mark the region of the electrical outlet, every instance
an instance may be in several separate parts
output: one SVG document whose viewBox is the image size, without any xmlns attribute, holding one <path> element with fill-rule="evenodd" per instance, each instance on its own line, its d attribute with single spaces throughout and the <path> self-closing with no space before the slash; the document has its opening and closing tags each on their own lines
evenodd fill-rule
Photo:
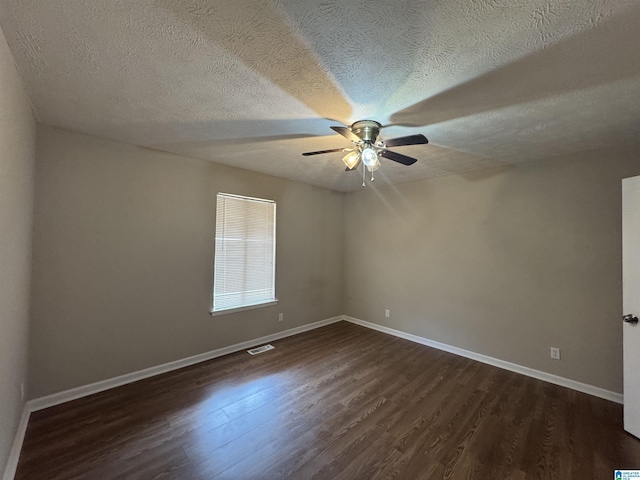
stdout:
<svg viewBox="0 0 640 480">
<path fill-rule="evenodd" d="M 25 386 L 23 382 L 20 387 L 21 399 L 22 400 L 24 400 L 25 394 Z"/>
<path fill-rule="evenodd" d="M 550 352 L 550 354 L 551 358 L 555 359 L 560 360 L 560 349 L 555 347 L 551 347 Z"/>
<path fill-rule="evenodd" d="M 385 309 L 385 317 L 388 318 L 390 317 L 390 311 L 389 309 Z"/>
<path fill-rule="evenodd" d="M 283 313 L 279 313 L 278 320 L 280 322 L 284 321 L 283 320 Z"/>
</svg>

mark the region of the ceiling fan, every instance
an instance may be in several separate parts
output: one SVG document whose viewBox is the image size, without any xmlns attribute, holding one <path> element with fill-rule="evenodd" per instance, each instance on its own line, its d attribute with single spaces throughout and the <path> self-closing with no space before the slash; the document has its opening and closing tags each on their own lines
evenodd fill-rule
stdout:
<svg viewBox="0 0 640 480">
<path fill-rule="evenodd" d="M 363 186 L 365 186 L 365 174 L 368 169 L 372 174 L 371 181 L 373 181 L 373 172 L 380 168 L 379 156 L 409 166 L 418 160 L 389 150 L 388 147 L 393 147 L 422 144 L 427 144 L 428 140 L 424 135 L 420 134 L 385 140 L 378 140 L 379 132 L 383 125 L 373 120 L 362 120 L 354 123 L 350 127 L 338 126 L 329 127 L 352 142 L 354 146 L 350 148 L 340 148 L 302 153 L 306 156 L 338 152 L 348 153 L 343 158 L 347 171 L 354 171 L 363 163 Z"/>
</svg>

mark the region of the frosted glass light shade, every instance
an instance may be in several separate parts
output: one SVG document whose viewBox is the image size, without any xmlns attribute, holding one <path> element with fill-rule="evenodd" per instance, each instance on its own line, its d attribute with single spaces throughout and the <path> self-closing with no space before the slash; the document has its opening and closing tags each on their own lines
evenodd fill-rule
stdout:
<svg viewBox="0 0 640 480">
<path fill-rule="evenodd" d="M 343 157 L 343 161 L 345 164 L 350 170 L 354 168 L 358 164 L 359 158 L 359 154 L 358 152 L 354 150 L 346 155 L 347 156 Z"/>
<path fill-rule="evenodd" d="M 372 148 L 371 147 L 367 147 L 363 149 L 361 154 L 362 156 L 363 163 L 368 167 L 374 165 L 377 161 L 379 164 L 376 151 Z"/>
<path fill-rule="evenodd" d="M 362 152 L 362 159 L 368 170 L 371 172 L 378 170 L 380 168 L 380 164 L 377 153 L 374 148 L 369 147 L 365 147 Z"/>
<path fill-rule="evenodd" d="M 373 172 L 379 169 L 381 165 L 377 157 L 376 157 L 374 162 L 366 167 L 370 172 Z"/>
</svg>

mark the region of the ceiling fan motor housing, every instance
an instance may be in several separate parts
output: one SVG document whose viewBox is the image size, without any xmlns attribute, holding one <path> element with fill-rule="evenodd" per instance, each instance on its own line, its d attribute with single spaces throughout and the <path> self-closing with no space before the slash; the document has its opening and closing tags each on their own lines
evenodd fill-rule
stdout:
<svg viewBox="0 0 640 480">
<path fill-rule="evenodd" d="M 381 124 L 375 121 L 366 120 L 356 122 L 351 125 L 350 130 L 356 135 L 362 139 L 364 143 L 374 144 L 378 136 Z"/>
</svg>

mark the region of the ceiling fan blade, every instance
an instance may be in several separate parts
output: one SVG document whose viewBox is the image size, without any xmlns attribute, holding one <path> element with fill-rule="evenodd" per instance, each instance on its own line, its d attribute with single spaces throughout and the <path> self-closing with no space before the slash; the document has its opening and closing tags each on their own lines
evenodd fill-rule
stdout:
<svg viewBox="0 0 640 480">
<path fill-rule="evenodd" d="M 417 161 L 417 159 L 400 154 L 387 150 L 382 150 L 377 153 L 381 156 L 393 161 L 406 165 L 411 165 Z"/>
<path fill-rule="evenodd" d="M 340 148 L 336 148 L 338 149 L 333 149 L 318 151 L 308 152 L 302 153 L 303 156 L 307 156 L 323 154 L 330 153 L 339 152 L 343 152 L 351 149 Z"/>
<path fill-rule="evenodd" d="M 336 126 L 331 126 L 330 128 L 336 132 L 343 136 L 349 140 L 355 143 L 361 143 L 362 139 L 356 135 L 350 130 L 346 127 Z"/>
<path fill-rule="evenodd" d="M 392 147 L 410 145 L 427 144 L 428 142 L 427 138 L 421 134 L 416 134 L 418 135 L 413 135 L 391 139 L 384 141 L 384 144 L 388 147 Z"/>
</svg>

